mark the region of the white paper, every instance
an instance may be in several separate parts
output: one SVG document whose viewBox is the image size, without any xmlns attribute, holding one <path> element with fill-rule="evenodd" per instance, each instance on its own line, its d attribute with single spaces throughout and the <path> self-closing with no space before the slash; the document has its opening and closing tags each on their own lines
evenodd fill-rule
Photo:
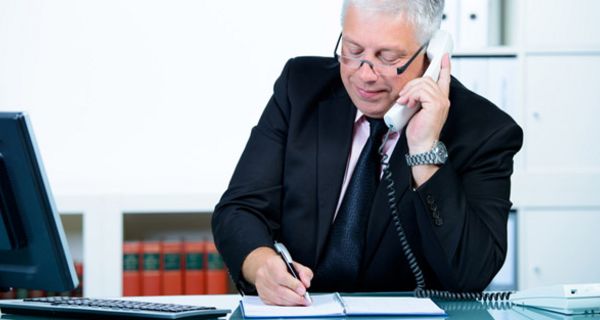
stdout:
<svg viewBox="0 0 600 320">
<path fill-rule="evenodd" d="M 265 305 L 259 297 L 255 296 L 244 296 L 241 302 L 244 314 L 246 318 L 257 317 L 304 317 L 327 316 L 343 316 L 344 312 L 343 308 L 334 294 L 315 295 L 311 295 L 312 303 L 310 306 L 296 306 L 288 307 Z"/>
<path fill-rule="evenodd" d="M 445 315 L 445 312 L 434 303 L 431 299 L 425 298 L 403 297 L 349 297 L 347 296 L 343 298 L 346 308 L 346 315 L 427 315 Z"/>
<path fill-rule="evenodd" d="M 310 295 L 313 302 L 310 306 L 287 307 L 266 305 L 256 296 L 245 296 L 241 302 L 245 318 L 266 318 L 342 316 L 346 315 L 351 316 L 361 315 L 366 316 L 401 315 L 429 315 L 434 316 L 445 315 L 445 312 L 441 309 L 430 299 L 425 298 L 403 297 L 374 297 L 370 296 L 352 297 L 342 296 L 343 306 L 335 294 L 327 294 L 317 295 Z"/>
</svg>

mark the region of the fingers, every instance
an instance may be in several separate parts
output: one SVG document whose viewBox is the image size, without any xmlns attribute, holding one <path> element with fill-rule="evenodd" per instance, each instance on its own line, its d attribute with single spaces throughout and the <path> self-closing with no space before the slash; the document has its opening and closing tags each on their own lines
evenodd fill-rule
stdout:
<svg viewBox="0 0 600 320">
<path fill-rule="evenodd" d="M 441 96 L 448 98 L 451 79 L 451 68 L 450 57 L 447 52 L 442 58 L 439 78 L 437 82 L 427 77 L 416 78 L 408 82 L 400 92 L 398 103 L 406 105 L 410 104 L 410 108 L 417 104 L 411 100 L 412 96 L 416 91 L 416 89 L 427 89 L 427 86 L 434 91 L 428 90 L 431 93 L 435 93 L 437 88 L 440 92 Z M 408 99 L 402 99 L 406 97 L 408 95 Z"/>
<path fill-rule="evenodd" d="M 437 83 L 444 96 L 448 97 L 449 95 L 449 91 L 451 79 L 451 65 L 450 58 L 448 53 L 446 53 L 442 58 L 440 75 L 438 80 Z"/>
<path fill-rule="evenodd" d="M 429 78 L 417 78 L 408 83 L 400 93 L 397 102 L 410 108 L 417 106 L 420 102 L 425 107 L 429 107 L 433 102 L 447 100 L 447 97 L 443 97 L 438 85 Z"/>
<path fill-rule="evenodd" d="M 293 262 L 294 266 L 294 268 L 298 271 L 299 275 L 299 277 L 304 287 L 308 289 L 310 287 L 311 281 L 314 275 L 311 269 L 300 264 L 301 263 Z"/>
<path fill-rule="evenodd" d="M 259 291 L 259 295 L 265 304 L 271 305 L 286 306 L 302 306 L 307 304 L 303 296 L 299 296 L 297 293 L 290 289 L 285 287 L 278 287 L 273 290 L 267 292 Z"/>
<path fill-rule="evenodd" d="M 255 285 L 262 300 L 267 304 L 290 306 L 295 305 L 306 305 L 308 302 L 303 298 L 306 291 L 305 285 L 299 280 L 295 278 L 289 273 L 285 264 L 279 256 L 274 256 L 267 259 L 257 272 Z M 308 273 L 309 269 L 299 264 L 297 264 L 303 271 L 297 270 L 302 274 L 308 279 Z"/>
</svg>

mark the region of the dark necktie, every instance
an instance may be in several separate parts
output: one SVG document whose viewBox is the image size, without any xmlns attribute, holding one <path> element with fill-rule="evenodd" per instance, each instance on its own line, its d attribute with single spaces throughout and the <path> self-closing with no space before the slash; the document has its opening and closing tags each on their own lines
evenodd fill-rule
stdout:
<svg viewBox="0 0 600 320">
<path fill-rule="evenodd" d="M 360 266 L 366 241 L 366 232 L 369 213 L 371 209 L 374 196 L 379 182 L 381 157 L 378 152 L 383 136 L 387 128 L 383 120 L 367 118 L 370 125 L 370 135 L 360 155 L 352 175 L 336 217 L 330 229 L 327 242 L 321 256 L 316 272 L 316 276 L 322 284 L 321 291 L 354 291 L 359 276 Z"/>
</svg>

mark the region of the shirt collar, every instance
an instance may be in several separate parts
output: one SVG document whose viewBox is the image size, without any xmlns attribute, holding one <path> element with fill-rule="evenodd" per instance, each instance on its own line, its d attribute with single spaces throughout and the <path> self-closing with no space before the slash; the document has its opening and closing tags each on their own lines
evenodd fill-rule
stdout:
<svg viewBox="0 0 600 320">
<path fill-rule="evenodd" d="M 357 108 L 356 116 L 354 122 L 355 124 L 359 122 L 360 120 L 364 118 L 364 114 L 358 109 Z"/>
<path fill-rule="evenodd" d="M 366 117 L 357 107 L 356 117 L 355 115 L 354 125 L 358 125 L 363 123 L 364 122 L 368 122 L 366 121 Z M 390 134 L 390 137 L 394 137 L 399 134 L 398 132 L 394 131 L 393 130 Z"/>
</svg>

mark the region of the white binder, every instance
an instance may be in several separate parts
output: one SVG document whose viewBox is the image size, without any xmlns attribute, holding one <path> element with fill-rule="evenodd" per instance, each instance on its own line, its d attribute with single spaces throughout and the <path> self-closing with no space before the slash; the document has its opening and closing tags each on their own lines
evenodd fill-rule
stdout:
<svg viewBox="0 0 600 320">
<path fill-rule="evenodd" d="M 450 33 L 454 41 L 455 46 L 460 43 L 459 17 L 459 10 L 460 0 L 446 0 L 443 15 L 441 26 L 440 28 Z"/>
<path fill-rule="evenodd" d="M 460 0 L 459 11 L 459 24 L 460 40 L 459 47 L 469 49 L 500 45 L 501 37 L 501 27 L 500 18 L 502 6 L 501 5 L 501 0 Z"/>
</svg>

